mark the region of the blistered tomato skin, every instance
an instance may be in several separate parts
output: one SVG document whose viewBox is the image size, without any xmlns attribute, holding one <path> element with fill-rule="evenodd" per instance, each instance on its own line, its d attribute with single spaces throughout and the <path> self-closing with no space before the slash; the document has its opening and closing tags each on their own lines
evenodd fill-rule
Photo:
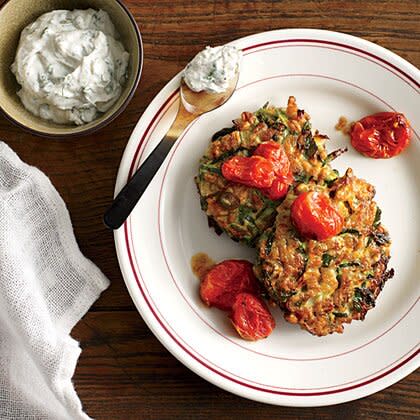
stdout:
<svg viewBox="0 0 420 420">
<path fill-rule="evenodd" d="M 232 311 L 230 316 L 233 326 L 241 337 L 246 340 L 254 341 L 268 337 L 275 327 L 275 321 L 264 302 L 258 297 L 249 293 L 241 293 L 237 295 L 232 307 Z"/>
<path fill-rule="evenodd" d="M 275 169 L 272 162 L 260 156 L 242 157 L 244 156 L 235 156 L 224 162 L 222 166 L 222 174 L 224 178 L 230 181 L 240 183 L 251 187 L 260 188 L 269 188 L 275 178 Z"/>
<path fill-rule="evenodd" d="M 290 162 L 284 149 L 282 146 L 274 141 L 270 140 L 259 145 L 254 152 L 254 156 L 256 155 L 261 156 L 265 158 L 273 163 L 275 167 L 275 171 L 277 176 L 286 176 L 289 172 L 290 166 Z"/>
<path fill-rule="evenodd" d="M 412 135 L 412 130 L 408 121 L 404 115 L 400 113 L 390 112 L 382 112 L 365 117 L 354 124 L 351 130 L 351 142 L 354 148 L 365 156 L 375 158 L 390 158 L 399 154 L 408 146 Z"/>
<path fill-rule="evenodd" d="M 291 207 L 291 221 L 294 226 L 305 239 L 323 240 L 336 235 L 342 231 L 343 227 L 343 218 L 333 206 L 328 195 L 314 191 L 302 193 L 296 198 Z"/>
<path fill-rule="evenodd" d="M 253 272 L 253 265 L 249 262 L 245 260 L 226 260 L 212 267 L 205 276 L 200 286 L 200 297 L 207 306 L 213 306 L 226 311 L 231 310 L 237 294 L 242 292 L 259 293 L 259 284 Z"/>
<path fill-rule="evenodd" d="M 270 187 L 266 189 L 261 190 L 264 195 L 270 199 L 274 201 L 279 200 L 287 195 L 290 186 L 293 182 L 293 176 L 291 172 L 286 176 L 277 176 Z"/>
<path fill-rule="evenodd" d="M 274 141 L 268 141 L 259 145 L 255 150 L 254 155 L 258 155 L 263 157 L 272 162 L 275 168 L 276 177 L 270 187 L 263 189 L 261 189 L 262 193 L 270 199 L 275 201 L 281 199 L 287 194 L 289 187 L 293 182 L 293 175 L 290 169 L 290 162 L 282 146 Z"/>
</svg>

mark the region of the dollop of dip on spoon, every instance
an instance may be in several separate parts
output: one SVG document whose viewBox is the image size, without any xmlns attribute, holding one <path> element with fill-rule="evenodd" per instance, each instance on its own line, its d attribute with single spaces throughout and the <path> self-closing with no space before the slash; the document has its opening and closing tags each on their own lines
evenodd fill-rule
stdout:
<svg viewBox="0 0 420 420">
<path fill-rule="evenodd" d="M 183 78 L 188 87 L 195 92 L 205 91 L 211 93 L 221 93 L 226 91 L 229 87 L 232 81 L 238 73 L 242 57 L 242 51 L 233 46 L 226 45 L 217 47 L 207 47 L 196 55 L 190 63 L 186 67 L 183 72 Z"/>
</svg>

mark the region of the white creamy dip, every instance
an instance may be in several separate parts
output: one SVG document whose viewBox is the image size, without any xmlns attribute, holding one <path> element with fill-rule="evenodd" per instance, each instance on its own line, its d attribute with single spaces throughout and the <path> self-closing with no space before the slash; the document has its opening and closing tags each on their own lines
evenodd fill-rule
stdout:
<svg viewBox="0 0 420 420">
<path fill-rule="evenodd" d="M 234 78 L 239 69 L 241 59 L 242 55 L 242 51 L 233 46 L 226 45 L 212 48 L 208 46 L 202 51 L 196 55 L 192 61 L 188 64 L 184 70 L 183 75 L 185 82 L 192 91 L 199 92 L 204 90 L 209 92 L 220 93 L 226 91 L 229 86 L 230 81 Z"/>
<path fill-rule="evenodd" d="M 22 31 L 16 56 L 11 68 L 22 88 L 18 94 L 25 108 L 37 116 L 61 124 L 75 124 L 80 125 L 90 122 L 109 109 L 121 95 L 122 88 L 126 81 L 129 56 L 118 38 L 114 25 L 105 11 L 87 10 L 57 10 L 44 14 Z"/>
</svg>

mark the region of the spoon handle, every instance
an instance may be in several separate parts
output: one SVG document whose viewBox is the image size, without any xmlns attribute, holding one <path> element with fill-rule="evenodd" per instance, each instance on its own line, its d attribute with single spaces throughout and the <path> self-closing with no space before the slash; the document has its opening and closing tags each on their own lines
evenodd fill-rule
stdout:
<svg viewBox="0 0 420 420">
<path fill-rule="evenodd" d="M 164 138 L 156 147 L 130 180 L 123 188 L 116 197 L 111 205 L 106 211 L 103 219 L 106 226 L 112 229 L 118 229 L 128 217 L 161 166 L 174 143 L 171 139 Z"/>
<path fill-rule="evenodd" d="M 118 229 L 126 220 L 145 191 L 164 161 L 166 157 L 180 135 L 188 125 L 196 116 L 187 112 L 180 104 L 180 108 L 174 122 L 166 135 L 155 148 L 136 172 L 115 198 L 113 202 L 106 212 L 103 219 L 106 226 L 112 229 Z"/>
</svg>

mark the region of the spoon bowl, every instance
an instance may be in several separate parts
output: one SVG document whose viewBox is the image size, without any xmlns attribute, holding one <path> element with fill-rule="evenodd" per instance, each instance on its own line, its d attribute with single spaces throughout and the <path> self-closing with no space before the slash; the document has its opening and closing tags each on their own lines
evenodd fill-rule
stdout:
<svg viewBox="0 0 420 420">
<path fill-rule="evenodd" d="M 229 83 L 229 85 L 226 91 L 220 93 L 216 93 L 204 91 L 196 92 L 190 89 L 182 78 L 180 89 L 180 95 L 182 104 L 187 111 L 192 114 L 199 115 L 213 110 L 224 104 L 232 95 L 236 88 L 239 77 L 239 72 L 236 72 L 235 76 Z"/>
</svg>

